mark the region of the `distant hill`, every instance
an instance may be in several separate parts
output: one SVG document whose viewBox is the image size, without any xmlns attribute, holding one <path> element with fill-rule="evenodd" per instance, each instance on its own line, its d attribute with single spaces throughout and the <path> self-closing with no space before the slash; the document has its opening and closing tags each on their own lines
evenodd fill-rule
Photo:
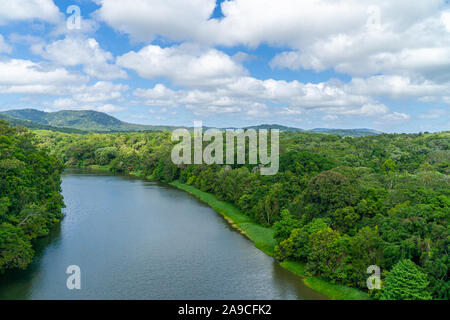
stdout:
<svg viewBox="0 0 450 320">
<path fill-rule="evenodd" d="M 133 124 L 122 121 L 105 113 L 90 110 L 82 111 L 72 111 L 66 110 L 54 112 L 45 112 L 33 109 L 23 109 L 19 110 L 13 110 L 2 112 L 0 112 L 0 116 L 4 116 L 15 119 L 27 121 L 46 126 L 71 128 L 84 131 L 105 132 L 114 132 L 118 131 L 123 132 L 154 130 L 171 130 L 177 127 L 165 126 L 158 126 Z M 30 127 L 28 124 L 24 126 Z"/>
<path fill-rule="evenodd" d="M 275 124 L 261 124 L 263 125 L 250 126 L 243 129 L 256 129 L 254 130 L 263 129 L 279 129 L 280 131 L 291 132 L 306 132 L 323 133 L 336 135 L 341 136 L 347 136 L 358 137 L 365 136 L 382 134 L 382 132 L 370 129 L 343 129 L 317 128 L 310 130 L 304 130 L 299 128 L 291 127 L 284 126 Z"/>
<path fill-rule="evenodd" d="M 293 127 L 289 127 L 281 125 L 273 124 L 261 124 L 263 125 L 251 126 L 244 128 L 247 129 L 256 129 L 254 130 L 265 129 L 267 130 L 272 129 L 277 129 L 281 131 L 290 132 L 298 132 L 305 131 L 302 129 Z"/>
<path fill-rule="evenodd" d="M 89 133 L 86 131 L 84 131 L 72 128 L 60 127 L 55 127 L 41 124 L 27 120 L 16 119 L 0 113 L 0 120 L 4 120 L 6 121 L 10 124 L 14 126 L 20 126 L 28 128 L 34 130 L 45 130 L 61 132 L 68 133 L 78 133 L 76 134 Z"/>
<path fill-rule="evenodd" d="M 57 131 L 77 133 L 94 132 L 130 132 L 141 131 L 172 130 L 181 127 L 173 126 L 164 126 L 146 125 L 127 123 L 105 113 L 90 110 L 82 111 L 72 111 L 66 110 L 54 112 L 45 112 L 34 109 L 19 109 L 0 112 L 0 117 L 15 125 L 21 125 L 33 129 L 43 129 Z M 263 124 L 261 125 L 245 127 L 244 129 L 278 129 L 285 132 L 303 132 L 324 133 L 342 136 L 349 136 L 356 137 L 381 134 L 381 132 L 369 129 L 337 129 L 319 128 L 306 131 L 300 128 L 290 127 L 274 124 Z M 235 128 L 222 128 L 222 130 L 227 129 L 237 129 Z M 204 127 L 205 130 L 209 128 Z"/>
<path fill-rule="evenodd" d="M 346 136 L 359 137 L 373 135 L 378 135 L 384 133 L 382 132 L 370 129 L 337 129 L 321 128 L 311 129 L 310 131 L 318 133 L 324 133 L 336 135 L 341 136 Z"/>
</svg>

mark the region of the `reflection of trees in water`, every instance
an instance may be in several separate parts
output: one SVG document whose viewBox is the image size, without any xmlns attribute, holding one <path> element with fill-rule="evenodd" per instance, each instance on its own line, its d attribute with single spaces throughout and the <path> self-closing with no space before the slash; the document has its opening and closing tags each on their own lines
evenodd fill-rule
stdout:
<svg viewBox="0 0 450 320">
<path fill-rule="evenodd" d="M 35 251 L 35 255 L 33 260 L 29 266 L 24 270 L 20 269 L 10 270 L 4 275 L 0 275 L 0 300 L 7 299 L 31 299 L 31 289 L 38 278 L 37 276 L 42 267 L 41 264 L 41 258 L 43 257 L 44 253 L 48 246 L 57 244 L 61 239 L 61 223 L 58 223 L 50 230 L 49 235 L 44 237 L 33 240 L 33 247 Z"/>
</svg>

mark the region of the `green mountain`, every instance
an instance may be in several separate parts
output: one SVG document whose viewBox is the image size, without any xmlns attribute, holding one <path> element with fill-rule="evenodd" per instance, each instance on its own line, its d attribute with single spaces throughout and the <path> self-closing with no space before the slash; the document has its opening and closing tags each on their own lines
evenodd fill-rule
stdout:
<svg viewBox="0 0 450 320">
<path fill-rule="evenodd" d="M 244 128 L 247 129 L 256 129 L 254 130 L 265 129 L 267 130 L 272 129 L 277 129 L 281 131 L 288 132 L 298 132 L 305 131 L 302 129 L 293 127 L 289 127 L 281 125 L 273 124 L 261 124 L 263 125 L 251 126 Z"/>
<path fill-rule="evenodd" d="M 27 120 L 23 120 L 11 117 L 0 113 L 0 120 L 3 120 L 14 126 L 20 126 L 28 128 L 34 130 L 45 130 L 61 132 L 68 133 L 79 133 L 77 134 L 87 133 L 87 131 L 84 131 L 72 128 L 60 127 L 55 127 L 47 125 L 41 124 Z"/>
<path fill-rule="evenodd" d="M 324 133 L 336 135 L 341 136 L 364 137 L 362 136 L 378 135 L 384 133 L 382 132 L 370 129 L 338 129 L 320 128 L 316 128 L 316 129 L 309 130 L 316 133 Z"/>
<path fill-rule="evenodd" d="M 382 134 L 382 132 L 370 129 L 344 129 L 322 128 L 317 128 L 309 130 L 304 130 L 299 128 L 291 127 L 284 126 L 275 124 L 261 124 L 263 125 L 251 126 L 247 127 L 243 129 L 256 129 L 254 130 L 263 129 L 278 129 L 285 132 L 309 132 L 318 133 L 331 134 L 341 136 L 347 136 L 358 137 L 365 136 Z"/>
<path fill-rule="evenodd" d="M 116 118 L 104 113 L 90 110 L 82 111 L 71 111 L 67 110 L 54 112 L 45 112 L 33 109 L 23 109 L 19 110 L 12 110 L 0 112 L 0 117 L 14 125 L 19 125 L 33 129 L 45 129 L 47 130 L 77 133 L 90 132 L 127 132 L 165 130 L 172 130 L 181 127 L 171 126 L 160 126 L 135 124 L 124 122 Z M 264 124 L 260 125 L 246 127 L 243 129 L 278 129 L 285 132 L 303 132 L 324 133 L 342 136 L 349 136 L 356 137 L 381 134 L 381 132 L 369 129 L 337 129 L 319 128 L 306 131 L 300 128 L 290 127 L 274 124 Z M 205 131 L 209 127 L 204 127 Z M 235 128 L 225 128 L 228 129 L 237 129 Z"/>
<path fill-rule="evenodd" d="M 45 112 L 33 109 L 22 109 L 20 110 L 13 110 L 2 112 L 0 112 L 0 116 L 7 117 L 24 121 L 30 121 L 36 124 L 47 126 L 71 128 L 84 131 L 105 132 L 114 132 L 116 131 L 125 132 L 153 130 L 171 130 L 176 127 L 166 126 L 158 126 L 134 124 L 124 122 L 104 113 L 90 110 L 82 111 L 72 111 L 66 110 L 54 112 Z M 30 123 L 25 123 L 25 127 L 30 127 Z"/>
</svg>

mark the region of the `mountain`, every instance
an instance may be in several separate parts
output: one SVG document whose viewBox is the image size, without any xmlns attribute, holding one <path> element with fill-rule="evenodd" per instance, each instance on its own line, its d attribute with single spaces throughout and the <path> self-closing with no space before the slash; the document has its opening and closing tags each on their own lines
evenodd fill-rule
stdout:
<svg viewBox="0 0 450 320">
<path fill-rule="evenodd" d="M 256 129 L 254 130 L 265 129 L 267 130 L 272 129 L 277 129 L 281 131 L 288 132 L 300 132 L 305 131 L 302 129 L 293 127 L 289 127 L 281 125 L 273 124 L 261 124 L 263 125 L 251 126 L 244 128 L 245 129 Z"/>
<path fill-rule="evenodd" d="M 87 131 L 84 131 L 72 128 L 60 127 L 55 127 L 41 124 L 27 120 L 23 120 L 11 117 L 0 113 L 0 120 L 4 120 L 8 122 L 10 124 L 14 126 L 20 126 L 28 128 L 34 130 L 45 130 L 61 132 L 68 133 L 76 133 L 80 134 L 87 133 Z"/>
<path fill-rule="evenodd" d="M 67 110 L 54 112 L 45 112 L 33 109 L 23 109 L 19 110 L 12 110 L 0 112 L 0 117 L 15 125 L 21 125 L 33 129 L 43 129 L 55 131 L 83 133 L 88 132 L 122 132 L 167 130 L 171 130 L 182 127 L 170 126 L 159 126 L 135 124 L 124 122 L 116 118 L 104 113 L 90 110 L 82 111 L 71 111 Z M 253 129 L 257 130 L 262 129 L 278 129 L 285 132 L 307 132 L 333 134 L 333 135 L 359 137 L 364 136 L 382 134 L 382 132 L 369 129 L 338 129 L 318 128 L 306 131 L 300 128 L 290 127 L 274 124 L 261 124 L 263 125 L 249 126 L 242 129 Z M 238 129 L 236 128 L 223 128 L 220 130 L 231 129 Z M 205 131 L 209 127 L 204 127 Z"/>
<path fill-rule="evenodd" d="M 320 128 L 316 128 L 314 129 L 308 131 L 310 131 L 318 133 L 324 133 L 336 135 L 341 136 L 346 136 L 359 137 L 373 135 L 378 135 L 384 133 L 382 132 L 370 129 L 338 129 Z"/>
<path fill-rule="evenodd" d="M 154 130 L 171 130 L 177 127 L 167 126 L 158 126 L 134 124 L 125 122 L 104 113 L 90 110 L 82 111 L 72 111 L 66 110 L 54 112 L 45 112 L 33 109 L 22 109 L 20 110 L 13 110 L 2 112 L 0 112 L 0 116 L 7 117 L 24 121 L 30 121 L 34 123 L 46 126 L 71 128 L 84 131 L 105 132 L 112 132 L 119 131 L 124 132 Z M 30 124 L 26 123 L 25 127 L 30 127 Z"/>
</svg>

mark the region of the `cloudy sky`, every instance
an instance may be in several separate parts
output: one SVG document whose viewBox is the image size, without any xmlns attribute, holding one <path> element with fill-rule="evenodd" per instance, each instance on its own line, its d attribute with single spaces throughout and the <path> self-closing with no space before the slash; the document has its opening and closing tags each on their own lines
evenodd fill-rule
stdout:
<svg viewBox="0 0 450 320">
<path fill-rule="evenodd" d="M 151 124 L 193 125 L 193 120 L 201 120 L 208 126 L 241 126 L 265 123 L 275 123 L 308 129 L 319 127 L 342 128 L 369 128 L 390 132 L 442 131 L 450 129 L 450 5 L 448 0 L 238 0 L 225 1 L 205 0 L 74 0 L 70 1 L 34 0 L 1 0 L 0 5 L 0 110 L 29 107 L 47 111 L 91 109 L 106 112 L 128 122 Z M 76 20 L 77 12 L 72 5 L 80 8 L 81 20 Z"/>
</svg>

